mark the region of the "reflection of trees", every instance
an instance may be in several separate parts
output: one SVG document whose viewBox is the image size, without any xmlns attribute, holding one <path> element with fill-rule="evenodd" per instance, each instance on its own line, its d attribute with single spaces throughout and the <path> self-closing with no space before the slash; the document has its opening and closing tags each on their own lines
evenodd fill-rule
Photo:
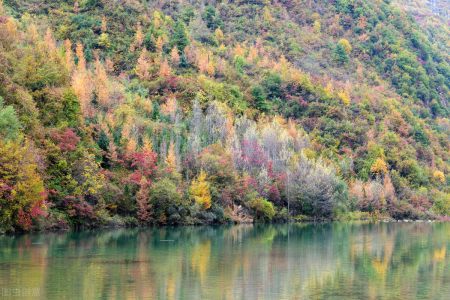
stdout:
<svg viewBox="0 0 450 300">
<path fill-rule="evenodd" d="M 132 299 L 136 298 L 167 299 L 226 299 L 241 298 L 250 299 L 265 298 L 288 299 L 302 298 L 320 299 L 338 295 L 345 299 L 408 298 L 446 298 L 450 292 L 450 266 L 448 257 L 450 237 L 450 224 L 431 224 L 404 223 L 396 224 L 242 225 L 243 226 L 158 228 L 144 230 L 126 229 L 100 232 L 30 235 L 15 237 L 0 237 L 0 286 L 40 287 L 42 298 L 109 298 Z"/>
<path fill-rule="evenodd" d="M 449 224 L 410 224 L 386 224 L 368 225 L 350 235 L 348 240 L 350 248 L 349 261 L 321 280 L 312 282 L 309 287 L 310 291 L 321 290 L 323 294 L 337 294 L 348 299 L 352 296 L 357 299 L 375 299 L 384 298 L 411 299 L 419 298 L 432 299 L 447 298 L 450 294 L 449 288 L 445 286 L 448 282 L 450 275 L 450 262 L 444 258 L 438 264 L 434 259 L 434 254 L 448 248 L 450 240 L 448 234 L 450 228 Z"/>
</svg>

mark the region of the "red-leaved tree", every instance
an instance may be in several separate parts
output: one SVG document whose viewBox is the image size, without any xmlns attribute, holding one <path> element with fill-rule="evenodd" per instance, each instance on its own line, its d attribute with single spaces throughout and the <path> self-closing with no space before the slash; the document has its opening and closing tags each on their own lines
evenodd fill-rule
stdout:
<svg viewBox="0 0 450 300">
<path fill-rule="evenodd" d="M 129 157 L 130 167 L 135 171 L 129 176 L 128 180 L 132 183 L 139 184 L 144 176 L 149 183 L 150 178 L 156 169 L 157 155 L 155 152 L 146 150 L 136 152 L 132 153 Z"/>
</svg>

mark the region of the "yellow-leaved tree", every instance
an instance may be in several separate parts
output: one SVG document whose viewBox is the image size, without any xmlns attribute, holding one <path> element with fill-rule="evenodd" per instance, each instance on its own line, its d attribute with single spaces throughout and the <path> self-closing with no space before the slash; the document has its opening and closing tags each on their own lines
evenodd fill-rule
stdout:
<svg viewBox="0 0 450 300">
<path fill-rule="evenodd" d="M 175 149 L 174 144 L 175 143 L 171 142 L 165 162 L 167 166 L 167 168 L 169 172 L 173 172 L 177 170 L 177 166 Z"/>
<path fill-rule="evenodd" d="M 344 48 L 347 54 L 348 54 L 352 51 L 352 47 L 350 43 L 347 39 L 341 38 L 343 39 L 340 39 L 338 43 Z"/>
<path fill-rule="evenodd" d="M 337 94 L 339 98 L 345 106 L 346 106 L 350 105 L 351 101 L 348 91 L 344 90 L 340 91 Z"/>
<path fill-rule="evenodd" d="M 199 204 L 202 208 L 207 209 L 211 207 L 211 202 L 210 185 L 206 178 L 207 178 L 207 174 L 202 169 L 197 179 L 193 180 L 190 187 L 190 194 L 197 204 Z"/>
<path fill-rule="evenodd" d="M 42 214 L 44 209 L 45 191 L 43 181 L 39 173 L 35 158 L 34 150 L 31 144 L 26 140 L 23 144 L 12 141 L 3 142 L 0 138 L 0 232 L 13 230 L 13 228 L 19 228 L 26 231 L 32 228 L 32 219 Z"/>
<path fill-rule="evenodd" d="M 433 173 L 433 177 L 437 182 L 441 183 L 445 183 L 446 178 L 445 177 L 444 173 L 442 171 L 436 170 Z"/>
<path fill-rule="evenodd" d="M 161 62 L 160 66 L 159 75 L 161 77 L 167 78 L 166 77 L 170 76 L 171 72 L 171 69 L 168 63 L 167 59 L 165 59 Z"/>
<path fill-rule="evenodd" d="M 148 80 L 150 77 L 150 71 L 151 63 L 147 50 L 144 48 L 141 52 L 141 53 L 137 61 L 137 63 L 135 69 L 136 75 L 142 80 Z"/>
<path fill-rule="evenodd" d="M 370 169 L 371 172 L 376 175 L 383 175 L 387 173 L 388 171 L 388 167 L 385 161 L 381 158 L 377 158 L 373 164 L 372 165 Z"/>
<path fill-rule="evenodd" d="M 180 57 L 178 48 L 176 47 L 178 46 L 174 46 L 171 51 L 170 56 L 171 63 L 175 66 L 178 66 L 180 61 Z"/>
</svg>

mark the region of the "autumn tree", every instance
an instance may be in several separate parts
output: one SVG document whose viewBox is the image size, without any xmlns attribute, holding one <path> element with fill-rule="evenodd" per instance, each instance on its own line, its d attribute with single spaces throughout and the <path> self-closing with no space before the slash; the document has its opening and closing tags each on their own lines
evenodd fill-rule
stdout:
<svg viewBox="0 0 450 300">
<path fill-rule="evenodd" d="M 343 38 L 339 40 L 338 44 L 342 46 L 347 54 L 350 54 L 351 50 L 352 52 L 352 47 L 349 41 L 348 40 Z"/>
<path fill-rule="evenodd" d="M 201 170 L 200 174 L 198 175 L 197 179 L 193 180 L 190 187 L 190 194 L 194 201 L 204 209 L 207 209 L 211 207 L 211 200 L 210 187 L 209 183 L 206 179 L 207 175 L 205 171 Z"/>
<path fill-rule="evenodd" d="M 136 200 L 138 208 L 138 210 L 137 215 L 139 220 L 144 223 L 148 223 L 150 219 L 149 191 L 149 184 L 146 178 L 144 177 L 143 176 L 139 184 L 139 190 L 136 195 Z"/>
<path fill-rule="evenodd" d="M 140 48 L 142 45 L 144 37 L 142 31 L 141 25 L 139 23 L 137 26 L 135 37 L 135 46 L 138 48 Z"/>
<path fill-rule="evenodd" d="M 442 171 L 438 170 L 435 170 L 433 173 L 433 179 L 439 183 L 441 184 L 445 183 L 446 177 L 445 179 L 445 175 Z"/>
<path fill-rule="evenodd" d="M 321 26 L 322 28 L 320 20 L 315 20 L 313 24 L 313 28 L 315 33 L 318 34 L 321 32 Z"/>
<path fill-rule="evenodd" d="M 106 154 L 106 158 L 108 159 L 110 165 L 112 165 L 118 162 L 119 160 L 117 148 L 116 144 L 115 144 L 113 139 L 110 139 L 109 142 L 108 146 L 108 150 Z"/>
<path fill-rule="evenodd" d="M 99 37 L 99 45 L 103 47 L 104 48 L 108 48 L 112 45 L 111 44 L 108 33 L 107 32 L 108 27 L 107 26 L 107 20 L 105 16 L 102 17 L 101 26 L 101 33 Z"/>
<path fill-rule="evenodd" d="M 164 36 L 161 35 L 157 37 L 156 44 L 156 49 L 159 54 L 162 54 L 163 48 L 166 41 L 165 40 Z"/>
<path fill-rule="evenodd" d="M 5 142 L 0 139 L 0 231 L 11 231 L 15 229 L 30 230 L 32 225 L 32 220 L 38 216 L 43 214 L 45 195 L 44 183 L 38 171 L 34 156 L 34 150 L 32 145 L 26 139 L 23 145 L 16 142 Z"/>
<path fill-rule="evenodd" d="M 168 63 L 167 59 L 165 59 L 161 62 L 159 72 L 159 76 L 164 78 L 170 76 L 171 72 L 171 69 Z"/>
<path fill-rule="evenodd" d="M 95 81 L 94 85 L 98 103 L 103 107 L 108 107 L 110 102 L 109 97 L 110 97 L 109 92 L 109 86 L 108 77 L 105 69 L 98 56 L 95 62 Z"/>
<path fill-rule="evenodd" d="M 224 37 L 224 33 L 223 32 L 220 28 L 217 28 L 214 33 L 215 37 L 216 40 L 219 45 L 223 42 Z"/>
<path fill-rule="evenodd" d="M 269 24 L 273 22 L 274 20 L 274 19 L 270 11 L 269 7 L 265 6 L 263 10 L 263 17 L 264 21 L 268 23 Z"/>
<path fill-rule="evenodd" d="M 83 44 L 79 43 L 77 43 L 76 46 L 77 68 L 80 73 L 82 72 L 86 72 L 86 60 L 84 54 L 84 49 Z"/>
<path fill-rule="evenodd" d="M 140 150 L 142 151 L 131 152 L 129 159 L 130 166 L 134 171 L 129 177 L 129 179 L 132 183 L 139 184 L 144 176 L 148 181 L 156 169 L 156 165 L 157 155 L 156 153 L 144 150 Z"/>
<path fill-rule="evenodd" d="M 52 138 L 56 143 L 62 152 L 70 152 L 75 150 L 80 140 L 80 139 L 72 129 L 68 128 L 64 129 L 66 130 L 60 131 L 55 131 L 51 134 Z"/>
<path fill-rule="evenodd" d="M 53 34 L 50 28 L 49 27 L 46 31 L 46 33 L 44 39 L 45 43 L 47 46 L 50 55 L 53 59 L 55 57 L 57 49 L 56 42 L 53 36 Z"/>
<path fill-rule="evenodd" d="M 203 130 L 203 125 L 204 117 L 199 103 L 196 98 L 192 106 L 192 115 L 190 119 L 189 128 L 188 144 L 189 152 L 196 157 L 201 150 L 202 143 L 201 139 Z"/>
<path fill-rule="evenodd" d="M 180 62 L 180 58 L 179 51 L 176 45 L 172 49 L 170 54 L 171 62 L 174 66 L 178 66 L 179 62 Z"/>
<path fill-rule="evenodd" d="M 350 97 L 348 93 L 348 91 L 344 90 L 340 91 L 339 90 L 338 95 L 339 99 L 341 100 L 343 104 L 347 106 L 350 105 L 351 101 Z"/>
<path fill-rule="evenodd" d="M 208 74 L 209 76 L 213 76 L 215 72 L 214 62 L 212 60 L 212 52 L 202 51 L 198 54 L 197 61 L 197 65 L 201 73 Z"/>
<path fill-rule="evenodd" d="M 85 150 L 81 152 L 81 157 L 75 166 L 73 171 L 74 177 L 77 181 L 78 185 L 74 192 L 79 195 L 85 199 L 97 199 L 101 198 L 100 192 L 101 192 L 105 182 L 105 177 L 100 171 L 100 164 L 96 160 L 94 154 L 90 153 Z"/>
<path fill-rule="evenodd" d="M 163 22 L 163 17 L 162 13 L 156 10 L 155 10 L 153 14 L 152 23 L 155 29 L 159 29 L 161 26 Z"/>
<path fill-rule="evenodd" d="M 150 79 L 150 70 L 151 64 L 149 56 L 147 50 L 144 48 L 141 52 L 141 53 L 137 61 L 137 63 L 135 69 L 136 75 L 142 80 L 146 80 Z"/>
<path fill-rule="evenodd" d="M 388 167 L 385 161 L 381 158 L 377 158 L 373 164 L 372 165 L 370 169 L 371 172 L 376 175 L 383 175 L 387 173 L 388 171 Z"/>
<path fill-rule="evenodd" d="M 88 72 L 86 68 L 86 62 L 84 54 L 83 46 L 81 43 L 77 43 L 76 50 L 76 56 L 78 60 L 76 70 L 72 77 L 72 85 L 75 92 L 79 100 L 82 112 L 84 116 L 92 116 L 91 100 L 93 88 L 91 80 Z"/>
<path fill-rule="evenodd" d="M 171 142 L 169 148 L 167 156 L 165 160 L 166 167 L 168 172 L 171 173 L 177 171 L 177 160 L 175 150 L 175 146 L 173 142 Z"/>
<path fill-rule="evenodd" d="M 111 42 L 108 34 L 104 32 L 102 33 L 101 33 L 98 40 L 98 44 L 102 47 L 105 48 L 109 48 L 111 46 Z"/>
<path fill-rule="evenodd" d="M 258 55 L 258 51 L 257 48 L 253 45 L 252 45 L 249 50 L 247 57 L 247 60 L 252 63 L 253 63 L 257 60 L 259 53 Z"/>
<path fill-rule="evenodd" d="M 65 55 L 65 60 L 66 68 L 68 69 L 69 73 L 71 73 L 74 67 L 74 62 L 73 58 L 72 45 L 71 41 L 67 39 L 67 40 L 64 41 Z"/>
</svg>

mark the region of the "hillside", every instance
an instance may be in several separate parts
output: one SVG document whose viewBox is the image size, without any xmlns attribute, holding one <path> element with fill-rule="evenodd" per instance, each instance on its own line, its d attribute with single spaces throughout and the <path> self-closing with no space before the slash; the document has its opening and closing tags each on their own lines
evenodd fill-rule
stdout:
<svg viewBox="0 0 450 300">
<path fill-rule="evenodd" d="M 447 218 L 450 214 L 450 136 L 449 103 L 450 69 L 448 24 L 440 16 L 435 20 L 444 26 L 423 25 L 411 8 L 400 1 L 339 0 L 333 1 L 209 1 L 153 1 L 123 0 L 47 1 L 5 0 L 0 9 L 0 221 L 2 231 L 123 225 L 170 224 L 194 224 L 234 222 L 374 218 Z"/>
</svg>

